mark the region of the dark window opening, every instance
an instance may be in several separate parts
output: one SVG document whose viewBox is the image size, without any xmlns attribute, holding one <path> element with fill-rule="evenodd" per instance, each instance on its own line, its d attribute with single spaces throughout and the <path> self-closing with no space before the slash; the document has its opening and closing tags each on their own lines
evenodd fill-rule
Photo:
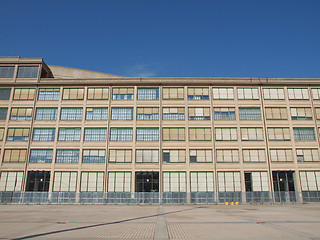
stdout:
<svg viewBox="0 0 320 240">
<path fill-rule="evenodd" d="M 50 176 L 50 172 L 48 171 L 32 171 L 28 172 L 26 187 L 26 191 L 33 192 L 48 192 L 49 190 Z"/>
<path fill-rule="evenodd" d="M 246 192 L 252 192 L 252 174 L 250 173 L 245 173 L 245 184 Z"/>
<path fill-rule="evenodd" d="M 159 172 L 136 172 L 135 176 L 136 178 L 135 188 L 135 192 L 159 192 Z"/>
</svg>

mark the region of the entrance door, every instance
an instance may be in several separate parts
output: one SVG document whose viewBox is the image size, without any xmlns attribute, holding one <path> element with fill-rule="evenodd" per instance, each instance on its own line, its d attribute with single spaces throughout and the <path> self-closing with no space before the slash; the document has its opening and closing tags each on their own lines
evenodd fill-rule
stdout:
<svg viewBox="0 0 320 240">
<path fill-rule="evenodd" d="M 296 201 L 295 191 L 294 180 L 294 176 L 293 178 L 294 171 L 274 171 L 272 172 L 273 178 L 273 182 L 275 197 L 275 201 L 278 202 L 292 202 Z"/>
<path fill-rule="evenodd" d="M 159 192 L 159 172 L 136 172 L 135 185 L 135 192 Z"/>
<path fill-rule="evenodd" d="M 50 173 L 49 171 L 29 171 L 28 173 L 26 187 L 26 191 L 29 192 L 47 192 L 49 191 Z"/>
</svg>

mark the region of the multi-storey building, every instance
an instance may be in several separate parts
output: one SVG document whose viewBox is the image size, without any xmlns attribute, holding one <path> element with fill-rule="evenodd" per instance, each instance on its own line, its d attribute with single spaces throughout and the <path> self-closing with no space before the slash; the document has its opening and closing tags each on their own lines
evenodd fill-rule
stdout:
<svg viewBox="0 0 320 240">
<path fill-rule="evenodd" d="M 133 200 L 141 192 L 161 193 L 157 196 L 169 202 L 174 198 L 179 198 L 178 202 L 194 202 L 203 197 L 212 202 L 236 201 L 251 202 L 255 199 L 261 201 L 319 201 L 320 193 L 319 130 L 320 124 L 320 79 L 233 78 L 132 78 L 71 68 L 46 65 L 42 59 L 11 57 L 1 57 L 0 62 L 0 191 L 3 197 L 25 192 L 64 193 L 70 196 L 96 194 L 104 199 L 120 197 Z"/>
</svg>

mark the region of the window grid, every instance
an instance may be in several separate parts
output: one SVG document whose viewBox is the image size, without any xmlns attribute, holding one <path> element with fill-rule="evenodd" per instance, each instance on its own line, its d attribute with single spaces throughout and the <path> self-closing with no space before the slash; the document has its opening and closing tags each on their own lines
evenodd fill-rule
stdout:
<svg viewBox="0 0 320 240">
<path fill-rule="evenodd" d="M 14 91 L 14 95 L 13 99 L 16 100 L 34 100 L 35 90 L 34 88 L 23 88 L 25 89 L 19 88 L 15 88 Z"/>
<path fill-rule="evenodd" d="M 55 135 L 55 129 L 53 128 L 34 128 L 33 131 L 33 141 L 54 141 Z"/>
<path fill-rule="evenodd" d="M 320 100 L 320 88 L 313 88 L 311 89 L 313 100 Z"/>
<path fill-rule="evenodd" d="M 99 149 L 84 149 L 83 152 L 82 159 L 82 163 L 105 163 L 106 153 L 105 155 L 105 150 Z"/>
<path fill-rule="evenodd" d="M 131 128 L 111 128 L 110 137 L 110 141 L 132 141 L 133 137 L 133 129 Z"/>
<path fill-rule="evenodd" d="M 0 174 L 0 191 L 15 192 L 19 192 L 22 190 L 23 172 L 12 172 L 2 171 Z"/>
<path fill-rule="evenodd" d="M 0 120 L 6 120 L 7 118 L 7 116 L 8 108 L 0 108 Z"/>
<path fill-rule="evenodd" d="M 110 149 L 109 152 L 109 162 L 112 163 L 131 163 L 132 161 L 132 150 L 130 149 Z"/>
<path fill-rule="evenodd" d="M 84 88 L 64 88 L 63 91 L 63 98 L 61 99 L 66 100 L 83 100 L 84 98 Z"/>
<path fill-rule="evenodd" d="M 7 141 L 28 141 L 29 139 L 29 128 L 9 128 L 8 131 L 7 137 Z"/>
<path fill-rule="evenodd" d="M 240 100 L 246 99 L 255 100 L 259 100 L 259 92 L 258 88 L 237 88 L 238 98 Z"/>
<path fill-rule="evenodd" d="M 137 128 L 136 131 L 136 137 L 137 141 L 159 141 L 159 129 L 157 128 Z"/>
<path fill-rule="evenodd" d="M 59 128 L 58 141 L 80 141 L 81 133 L 81 128 Z"/>
<path fill-rule="evenodd" d="M 163 172 L 163 192 L 186 192 L 186 172 Z"/>
<path fill-rule="evenodd" d="M 319 162 L 319 153 L 318 149 L 296 149 L 297 161 L 300 162 Z"/>
<path fill-rule="evenodd" d="M 158 100 L 159 98 L 159 88 L 138 88 L 138 92 L 137 99 L 140 100 Z"/>
<path fill-rule="evenodd" d="M 218 149 L 216 150 L 217 158 L 217 162 L 239 162 L 239 150 L 237 149 Z"/>
<path fill-rule="evenodd" d="M 163 141 L 184 141 L 185 139 L 185 128 L 163 128 Z"/>
<path fill-rule="evenodd" d="M 190 175 L 190 182 L 191 192 L 213 192 L 214 190 L 214 185 L 213 172 L 191 172 Z"/>
<path fill-rule="evenodd" d="M 215 140 L 218 141 L 237 141 L 237 128 L 215 128 Z"/>
<path fill-rule="evenodd" d="M 297 141 L 314 141 L 316 140 L 315 135 L 314 129 L 312 128 L 293 128 L 294 135 L 294 139 Z"/>
<path fill-rule="evenodd" d="M 13 66 L 0 66 L 0 78 L 13 78 L 14 76 L 15 67 Z"/>
<path fill-rule="evenodd" d="M 37 107 L 36 112 L 35 120 L 56 120 L 57 118 L 57 108 L 38 108 Z"/>
<path fill-rule="evenodd" d="M 54 173 L 54 177 L 53 190 L 55 192 L 74 192 L 76 191 L 77 177 L 77 172 L 58 172 L 58 171 Z"/>
<path fill-rule="evenodd" d="M 288 88 L 288 94 L 289 100 L 307 100 L 309 99 L 309 95 L 308 90 L 307 88 Z"/>
<path fill-rule="evenodd" d="M 4 131 L 5 129 L 4 128 L 0 128 L 0 141 L 2 141 L 4 137 Z"/>
<path fill-rule="evenodd" d="M 208 107 L 189 107 L 189 120 L 210 120 L 210 108 Z"/>
<path fill-rule="evenodd" d="M 246 162 L 264 162 L 266 161 L 265 150 L 263 149 L 243 149 L 243 161 Z"/>
<path fill-rule="evenodd" d="M 58 101 L 60 97 L 60 89 L 58 88 L 40 88 L 39 91 L 38 96 L 38 100 L 41 101 Z"/>
<path fill-rule="evenodd" d="M 268 177 L 267 172 L 245 172 L 245 180 L 246 192 L 265 192 L 269 191 Z M 249 179 L 247 179 L 247 176 L 249 176 Z"/>
<path fill-rule="evenodd" d="M 11 108 L 11 111 L 10 120 L 31 120 L 32 116 L 32 114 L 33 108 L 25 108 L 21 107 L 19 108 Z"/>
<path fill-rule="evenodd" d="M 163 111 L 163 120 L 185 120 L 184 107 L 169 107 L 165 108 L 164 106 Z"/>
<path fill-rule="evenodd" d="M 244 108 L 240 107 L 239 110 L 239 116 L 240 120 L 261 120 L 261 115 L 260 108 Z"/>
<path fill-rule="evenodd" d="M 0 88 L 0 100 L 10 100 L 11 93 L 11 89 L 9 88 Z"/>
<path fill-rule="evenodd" d="M 159 161 L 159 150 L 155 149 L 137 149 L 136 152 L 136 157 L 135 159 L 136 163 L 158 163 Z"/>
<path fill-rule="evenodd" d="M 205 87 L 207 88 L 194 88 L 188 87 L 188 99 L 191 100 L 209 100 L 209 88 Z"/>
<path fill-rule="evenodd" d="M 214 108 L 214 120 L 236 120 L 235 108 L 231 107 L 223 107 L 219 108 Z"/>
<path fill-rule="evenodd" d="M 182 87 L 174 87 L 170 88 L 164 87 L 163 90 L 163 100 L 168 100 L 172 99 L 179 100 L 183 100 L 184 98 L 184 88 Z"/>
<path fill-rule="evenodd" d="M 240 192 L 241 190 L 241 185 L 240 172 L 218 172 L 218 191 L 221 192 Z"/>
<path fill-rule="evenodd" d="M 111 120 L 133 120 L 133 108 L 131 107 L 126 108 L 122 108 L 112 107 L 111 112 Z"/>
<path fill-rule="evenodd" d="M 27 151 L 26 149 L 5 149 L 4 152 L 3 162 L 10 162 L 15 163 L 20 162 L 24 162 L 26 161 Z"/>
<path fill-rule="evenodd" d="M 101 87 L 102 88 L 88 88 L 88 94 L 87 99 L 90 100 L 108 100 L 109 96 L 109 88 L 105 88 Z"/>
<path fill-rule="evenodd" d="M 79 159 L 79 150 L 75 149 L 61 149 L 56 151 L 56 163 L 78 163 Z"/>
<path fill-rule="evenodd" d="M 210 149 L 190 149 L 189 152 L 190 157 L 189 159 L 190 163 L 207 163 L 212 162 L 212 150 Z"/>
<path fill-rule="evenodd" d="M 37 66 L 19 66 L 18 69 L 17 78 L 37 78 L 38 76 L 38 71 L 39 67 Z"/>
<path fill-rule="evenodd" d="M 97 107 L 92 108 L 88 107 L 87 109 L 86 107 L 86 120 L 107 120 L 108 114 L 108 108 L 95 108 Z"/>
<path fill-rule="evenodd" d="M 137 120 L 159 120 L 159 108 L 157 107 L 138 107 L 137 110 Z"/>
<path fill-rule="evenodd" d="M 104 174 L 103 172 L 81 172 L 81 185 L 80 191 L 83 192 L 103 192 Z"/>
<path fill-rule="evenodd" d="M 287 109 L 283 107 L 266 107 L 265 109 L 266 115 L 266 119 L 269 120 L 287 120 Z"/>
<path fill-rule="evenodd" d="M 30 154 L 29 162 L 32 163 L 51 163 L 52 161 L 53 154 L 53 150 L 51 149 L 31 149 Z"/>
<path fill-rule="evenodd" d="M 291 119 L 294 120 L 310 120 L 314 119 L 312 117 L 312 113 L 311 108 L 304 108 L 300 107 L 298 108 L 290 108 L 291 112 Z"/>
<path fill-rule="evenodd" d="M 288 128 L 270 128 L 270 126 L 267 130 L 268 134 L 268 139 L 271 141 L 290 141 L 291 139 L 290 133 L 290 129 Z"/>
<path fill-rule="evenodd" d="M 61 108 L 61 113 L 60 120 L 82 120 L 83 109 L 81 108 Z"/>
<path fill-rule="evenodd" d="M 292 149 L 270 149 L 270 157 L 272 162 L 292 162 L 293 160 L 293 156 Z"/>
<path fill-rule="evenodd" d="M 107 129 L 105 128 L 85 128 L 84 131 L 84 141 L 106 141 Z"/>
<path fill-rule="evenodd" d="M 300 175 L 301 185 L 302 191 L 320 191 L 320 171 L 300 171 Z"/>
<path fill-rule="evenodd" d="M 134 88 L 132 87 L 128 87 L 130 88 L 113 88 L 113 92 L 112 99 L 115 100 L 133 100 Z"/>
<path fill-rule="evenodd" d="M 232 88 L 215 88 L 211 89 L 213 90 L 213 99 L 227 99 L 225 100 L 229 99 L 233 100 L 234 98 L 234 89 Z"/>
<path fill-rule="evenodd" d="M 264 95 L 264 99 L 267 100 L 284 100 L 285 98 L 284 93 L 284 89 L 282 88 L 264 88 L 263 91 Z"/>
<path fill-rule="evenodd" d="M 263 128 L 240 128 L 241 134 L 241 140 L 244 141 L 263 141 L 264 139 Z"/>
<path fill-rule="evenodd" d="M 130 192 L 131 190 L 131 172 L 109 172 L 108 177 L 108 192 Z"/>
<path fill-rule="evenodd" d="M 163 162 L 166 163 L 185 163 L 186 161 L 186 151 L 183 149 L 182 151 L 181 149 L 177 150 L 169 149 L 165 149 L 167 150 L 163 150 L 162 155 L 163 153 Z"/>
</svg>

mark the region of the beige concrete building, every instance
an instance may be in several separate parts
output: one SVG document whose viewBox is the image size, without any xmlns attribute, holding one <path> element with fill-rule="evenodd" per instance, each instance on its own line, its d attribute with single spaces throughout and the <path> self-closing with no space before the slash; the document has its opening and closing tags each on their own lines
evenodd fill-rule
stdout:
<svg viewBox="0 0 320 240">
<path fill-rule="evenodd" d="M 230 201 L 263 202 L 320 201 L 319 127 L 320 121 L 320 79 L 235 78 L 132 78 L 71 68 L 46 65 L 42 59 L 11 57 L 0 57 L 0 190 L 0 201 L 4 202 L 18 194 L 20 200 L 28 194 L 41 192 L 45 199 L 64 196 L 77 202 L 83 199 L 97 199 L 133 202 L 137 200 L 167 203 L 203 202 L 210 203 Z"/>
</svg>

